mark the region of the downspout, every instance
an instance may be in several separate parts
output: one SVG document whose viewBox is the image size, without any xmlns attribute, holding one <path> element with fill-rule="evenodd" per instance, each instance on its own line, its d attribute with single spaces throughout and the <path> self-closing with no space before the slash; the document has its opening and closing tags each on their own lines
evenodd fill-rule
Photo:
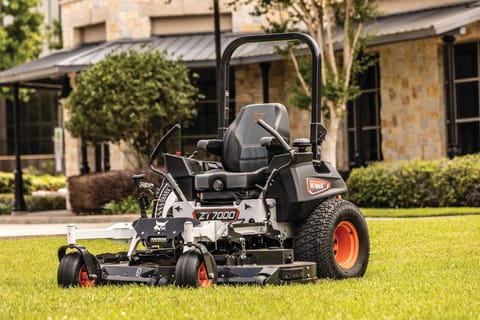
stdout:
<svg viewBox="0 0 480 320">
<path fill-rule="evenodd" d="M 20 149 L 20 112 L 19 89 L 19 82 L 13 84 L 14 106 L 14 144 L 15 156 L 16 168 L 14 172 L 15 180 L 14 200 L 13 205 L 13 211 L 26 211 L 26 204 L 24 198 L 24 188 L 23 181 L 21 160 Z"/>
<path fill-rule="evenodd" d="M 454 81 L 454 60 L 453 54 L 454 50 L 453 45 L 455 41 L 455 37 L 451 35 L 446 35 L 442 37 L 444 44 L 444 56 L 445 78 L 446 83 L 445 87 L 446 95 L 446 110 L 448 122 L 447 129 L 447 154 L 450 159 L 454 157 L 459 154 L 458 145 L 458 139 L 456 130 L 455 117 L 455 111 L 454 96 L 455 92 Z"/>
<path fill-rule="evenodd" d="M 263 98 L 263 103 L 267 103 L 270 101 L 269 94 L 269 71 L 271 64 L 272 63 L 267 62 L 263 62 L 259 64 L 262 74 L 262 78 Z"/>
</svg>

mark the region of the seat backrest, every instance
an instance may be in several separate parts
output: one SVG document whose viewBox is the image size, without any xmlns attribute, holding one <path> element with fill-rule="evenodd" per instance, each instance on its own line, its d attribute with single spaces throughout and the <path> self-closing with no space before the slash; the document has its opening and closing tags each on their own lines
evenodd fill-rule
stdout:
<svg viewBox="0 0 480 320">
<path fill-rule="evenodd" d="M 267 136 L 271 136 L 268 132 L 257 124 L 257 119 L 262 119 L 279 132 L 281 136 L 290 139 L 290 131 L 288 115 L 286 108 L 282 104 L 274 103 L 266 104 L 254 104 L 243 107 L 234 121 L 230 124 L 225 133 L 223 141 L 222 163 L 225 169 L 229 171 L 240 172 L 246 172 L 253 171 L 268 165 L 268 153 L 265 147 L 260 146 L 260 138 Z"/>
</svg>

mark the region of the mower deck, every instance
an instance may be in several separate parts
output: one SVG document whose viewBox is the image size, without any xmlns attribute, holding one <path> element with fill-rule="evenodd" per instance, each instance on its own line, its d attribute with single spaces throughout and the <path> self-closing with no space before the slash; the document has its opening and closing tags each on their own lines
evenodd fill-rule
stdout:
<svg viewBox="0 0 480 320">
<path fill-rule="evenodd" d="M 285 284 L 313 282 L 317 280 L 316 273 L 316 264 L 311 262 L 295 262 L 290 264 L 274 265 L 255 265 L 233 266 L 218 266 L 218 273 L 217 284 L 255 284 L 259 285 L 274 284 Z M 120 264 L 107 264 L 101 265 L 102 273 L 102 282 L 111 284 L 132 283 L 136 283 L 150 285 L 165 285 L 173 283 L 175 271 L 175 266 L 148 266 L 144 265 L 136 266 L 130 266 L 126 263 Z"/>
<path fill-rule="evenodd" d="M 302 283 L 313 282 L 317 280 L 316 264 L 312 262 L 304 262 L 300 261 L 290 262 L 292 255 L 292 249 L 273 249 L 247 250 L 246 255 L 256 260 L 256 264 L 232 265 L 225 264 L 217 266 L 217 284 L 255 284 L 259 285 L 272 284 L 279 284 Z M 166 285 L 174 282 L 175 272 L 175 265 L 163 265 L 155 263 L 144 263 L 133 266 L 131 262 L 123 261 L 125 252 L 116 254 L 103 254 L 96 257 L 100 263 L 102 283 L 139 283 L 149 285 Z"/>
</svg>

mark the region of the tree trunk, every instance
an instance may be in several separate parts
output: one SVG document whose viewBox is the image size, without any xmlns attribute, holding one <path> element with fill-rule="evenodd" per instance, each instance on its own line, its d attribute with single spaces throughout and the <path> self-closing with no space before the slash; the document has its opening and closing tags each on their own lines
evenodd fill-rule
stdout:
<svg viewBox="0 0 480 320">
<path fill-rule="evenodd" d="M 327 131 L 326 138 L 322 145 L 321 150 L 321 159 L 329 162 L 337 168 L 337 143 L 339 135 L 339 130 L 340 126 L 341 116 L 330 112 L 330 119 L 324 121 Z"/>
</svg>

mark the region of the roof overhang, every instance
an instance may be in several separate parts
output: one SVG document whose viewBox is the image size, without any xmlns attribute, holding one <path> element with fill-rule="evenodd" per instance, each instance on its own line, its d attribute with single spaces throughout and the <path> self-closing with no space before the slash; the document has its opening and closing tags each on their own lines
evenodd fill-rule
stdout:
<svg viewBox="0 0 480 320">
<path fill-rule="evenodd" d="M 214 38 L 214 34 L 190 34 L 188 35 L 173 35 L 140 39 L 123 39 L 112 42 L 108 42 L 61 50 L 44 57 L 22 64 L 10 69 L 0 72 L 0 85 L 6 85 L 19 82 L 22 86 L 41 87 L 45 83 L 49 82 L 60 85 L 60 79 L 67 73 L 81 71 L 100 61 L 110 54 L 132 50 L 165 50 L 175 58 L 180 58 L 189 68 L 196 68 L 215 67 L 216 62 Z M 276 45 L 271 43 L 265 44 L 251 44 L 239 49 L 234 55 L 231 62 L 232 65 L 255 63 L 282 59 L 275 49 Z M 231 34 L 222 36 L 222 44 L 225 46 L 239 34 Z"/>
<path fill-rule="evenodd" d="M 19 83 L 23 86 L 38 87 L 61 87 L 62 79 L 67 73 L 81 71 L 100 61 L 109 54 L 130 50 L 149 50 L 153 49 L 166 50 L 175 58 L 180 58 L 191 68 L 214 67 L 216 63 L 214 34 L 189 34 L 187 35 L 171 35 L 138 40 L 126 39 L 62 50 L 4 71 L 0 72 L 0 85 L 9 85 L 13 83 Z M 453 32 L 463 27 L 480 20 L 480 1 L 473 1 L 459 5 L 440 7 L 419 11 L 379 17 L 365 25 L 365 33 L 370 36 L 369 45 L 372 46 L 442 35 Z M 236 65 L 249 64 L 282 59 L 275 47 L 279 44 L 270 43 L 260 43 L 243 46 L 239 48 L 232 57 L 231 64 Z M 231 40 L 241 34 L 222 34 L 222 45 L 226 46 Z M 336 38 L 338 44 L 341 45 L 342 32 Z"/>
<path fill-rule="evenodd" d="M 425 10 L 418 11 L 379 17 L 365 25 L 364 31 L 370 38 L 368 45 L 372 46 L 412 40 L 438 36 L 458 31 L 459 29 L 475 22 L 480 21 L 480 1 L 472 1 L 456 5 L 432 8 Z"/>
</svg>

